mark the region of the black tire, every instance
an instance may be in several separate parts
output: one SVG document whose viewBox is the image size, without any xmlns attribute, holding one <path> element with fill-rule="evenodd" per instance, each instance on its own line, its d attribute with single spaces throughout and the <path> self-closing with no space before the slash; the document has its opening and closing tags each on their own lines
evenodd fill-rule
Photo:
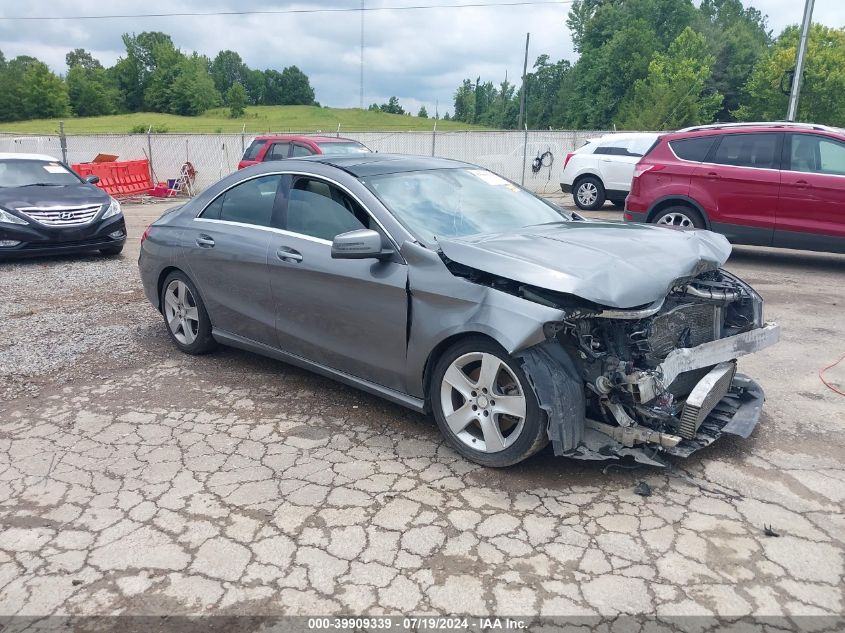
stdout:
<svg viewBox="0 0 845 633">
<path fill-rule="evenodd" d="M 705 222 L 700 212 L 691 206 L 683 204 L 676 204 L 662 209 L 653 214 L 649 222 L 660 225 L 671 226 L 678 228 L 694 229 L 702 229 L 706 228 Z"/>
<path fill-rule="evenodd" d="M 612 206 L 616 209 L 623 209 L 625 204 L 625 199 L 614 199 L 616 200 L 611 200 Z"/>
<path fill-rule="evenodd" d="M 429 394 L 434 416 L 440 429 L 450 446 L 467 459 L 485 466 L 500 468 L 514 465 L 526 459 L 539 451 L 549 443 L 544 413 L 540 409 L 536 396 L 519 363 L 513 359 L 497 343 L 482 337 L 473 337 L 461 340 L 446 351 L 438 360 L 432 373 Z M 505 373 L 505 377 L 511 376 L 518 381 L 519 390 L 525 401 L 525 414 L 520 431 L 518 423 L 515 430 L 518 434 L 507 447 L 497 452 L 489 452 L 472 448 L 465 440 L 460 439 L 447 423 L 441 399 L 441 392 L 446 372 L 456 360 L 473 353 L 489 354 L 498 358 L 509 371 Z M 492 394 L 490 399 L 491 405 L 496 403 L 492 400 L 496 395 Z M 512 441 L 509 434 L 507 441 Z M 497 419 L 491 416 L 490 421 Z M 472 404 L 469 400 L 465 404 Z M 479 412 L 479 426 L 481 419 Z"/>
<path fill-rule="evenodd" d="M 120 254 L 123 250 L 125 242 L 118 243 L 120 244 L 110 246 L 105 248 L 99 249 L 99 253 L 104 256 L 116 256 Z"/>
<path fill-rule="evenodd" d="M 199 355 L 207 353 L 215 349 L 217 345 L 211 334 L 212 326 L 207 312 L 201 297 L 196 287 L 188 277 L 180 271 L 174 271 L 167 276 L 162 285 L 160 300 L 161 309 L 166 329 L 172 341 L 182 352 L 193 355 Z M 186 299 L 186 305 L 196 308 L 196 328 L 191 322 L 189 326 L 193 339 L 186 335 L 183 328 L 181 337 L 171 326 L 168 321 L 168 314 L 169 310 L 166 297 L 169 287 L 177 282 L 181 282 L 186 287 L 190 294 L 190 300 Z"/>
<path fill-rule="evenodd" d="M 577 180 L 573 188 L 573 198 L 576 205 L 583 210 L 596 210 L 602 207 L 606 198 L 606 194 L 605 189 L 601 180 L 593 176 L 586 176 Z"/>
</svg>

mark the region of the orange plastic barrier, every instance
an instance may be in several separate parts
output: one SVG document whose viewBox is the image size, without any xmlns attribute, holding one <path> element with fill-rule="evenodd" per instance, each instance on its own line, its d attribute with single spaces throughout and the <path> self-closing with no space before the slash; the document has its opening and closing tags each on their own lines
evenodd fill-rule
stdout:
<svg viewBox="0 0 845 633">
<path fill-rule="evenodd" d="M 116 198 L 150 193 L 154 187 L 149 168 L 149 161 L 145 159 L 132 161 L 75 164 L 70 167 L 83 178 L 90 175 L 97 175 L 100 180 L 97 186 Z"/>
</svg>

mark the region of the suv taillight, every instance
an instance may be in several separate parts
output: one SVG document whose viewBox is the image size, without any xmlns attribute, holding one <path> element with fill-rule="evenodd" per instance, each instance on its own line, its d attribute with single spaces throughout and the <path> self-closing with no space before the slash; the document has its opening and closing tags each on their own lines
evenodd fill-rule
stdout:
<svg viewBox="0 0 845 633">
<path fill-rule="evenodd" d="M 649 171 L 659 171 L 664 169 L 666 167 L 664 165 L 654 164 L 637 164 L 635 167 L 633 177 L 635 179 L 639 177 Z"/>
<path fill-rule="evenodd" d="M 563 168 L 565 169 L 568 163 L 574 154 L 576 152 L 572 151 L 574 152 L 568 152 L 565 157 L 564 162 Z"/>
</svg>

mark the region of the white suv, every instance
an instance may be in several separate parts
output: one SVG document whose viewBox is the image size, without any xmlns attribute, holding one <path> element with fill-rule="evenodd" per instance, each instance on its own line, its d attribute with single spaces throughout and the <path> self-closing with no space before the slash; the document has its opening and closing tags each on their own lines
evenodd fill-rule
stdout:
<svg viewBox="0 0 845 633">
<path fill-rule="evenodd" d="M 595 210 L 601 208 L 606 200 L 610 200 L 616 207 L 622 208 L 629 191 L 635 165 L 657 140 L 658 133 L 620 133 L 611 134 L 589 141 L 579 149 L 566 155 L 561 183 L 561 188 L 564 193 L 571 193 L 577 206 L 584 210 Z"/>
</svg>

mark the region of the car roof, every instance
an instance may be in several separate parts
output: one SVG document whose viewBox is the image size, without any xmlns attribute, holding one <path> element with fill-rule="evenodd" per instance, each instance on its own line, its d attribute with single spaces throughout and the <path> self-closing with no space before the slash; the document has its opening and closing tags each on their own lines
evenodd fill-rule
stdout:
<svg viewBox="0 0 845 633">
<path fill-rule="evenodd" d="M 58 159 L 48 155 L 20 153 L 4 153 L 0 152 L 0 160 L 34 160 L 41 161 L 62 162 Z"/>
<path fill-rule="evenodd" d="M 819 132 L 840 135 L 845 134 L 845 130 L 828 126 L 811 124 L 788 122 L 751 122 L 747 123 L 729 123 L 695 126 L 664 134 L 660 137 L 672 140 L 701 136 L 705 136 L 728 133 L 738 133 L 782 132 L 786 131 L 799 132 Z"/>
<path fill-rule="evenodd" d="M 479 168 L 475 165 L 460 161 L 434 157 L 397 154 L 389 154 L 371 153 L 369 154 L 341 155 L 317 155 L 293 159 L 299 162 L 317 162 L 336 167 L 360 178 L 369 176 L 425 170 L 465 168 Z"/>
<path fill-rule="evenodd" d="M 350 142 L 359 143 L 353 139 L 334 136 L 335 137 L 316 135 L 279 134 L 269 134 L 267 135 L 260 135 L 255 137 L 256 140 L 277 141 L 307 141 L 324 143 L 343 142 Z"/>
</svg>

